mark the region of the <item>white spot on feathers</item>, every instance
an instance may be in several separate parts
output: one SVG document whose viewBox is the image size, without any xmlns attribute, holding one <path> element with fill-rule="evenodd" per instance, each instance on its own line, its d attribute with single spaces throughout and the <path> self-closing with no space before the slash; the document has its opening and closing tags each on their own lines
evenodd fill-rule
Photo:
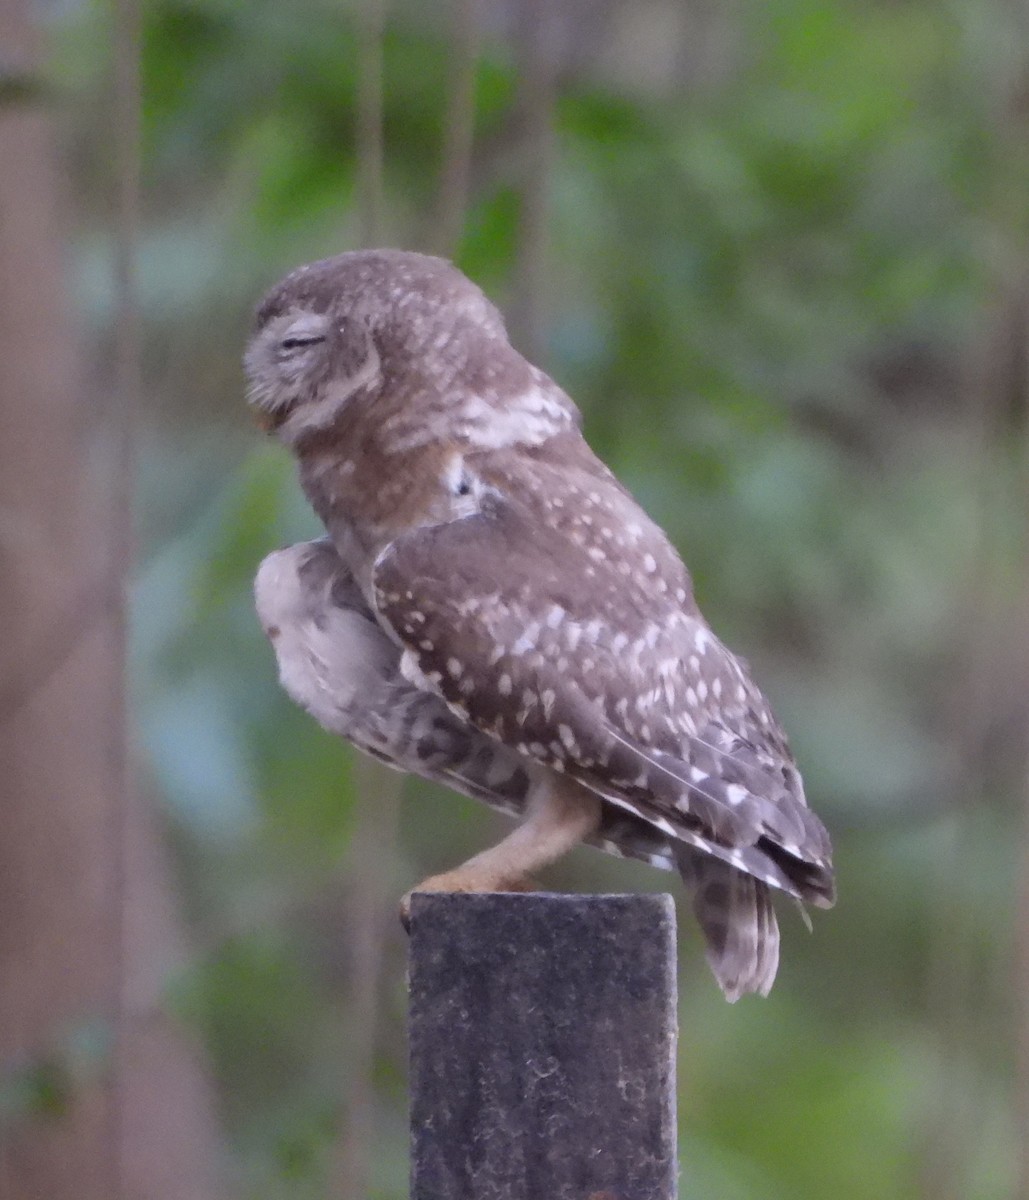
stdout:
<svg viewBox="0 0 1029 1200">
<path fill-rule="evenodd" d="M 559 628 L 567 617 L 567 612 L 562 606 L 554 604 L 549 610 L 546 619 L 547 626 L 553 629 Z"/>
<path fill-rule="evenodd" d="M 516 655 L 522 655 L 536 647 L 538 638 L 541 631 L 541 624 L 535 621 L 527 625 L 521 635 L 511 648 L 511 654 Z"/>
</svg>

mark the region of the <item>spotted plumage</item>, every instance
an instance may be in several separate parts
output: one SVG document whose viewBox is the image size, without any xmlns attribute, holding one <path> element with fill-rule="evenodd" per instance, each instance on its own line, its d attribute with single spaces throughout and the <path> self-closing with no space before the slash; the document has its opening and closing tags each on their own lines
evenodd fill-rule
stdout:
<svg viewBox="0 0 1029 1200">
<path fill-rule="evenodd" d="M 247 359 L 251 401 L 298 458 L 304 489 L 329 532 L 329 541 L 278 553 L 261 567 L 257 590 L 262 619 L 274 637 L 283 683 L 326 727 L 399 766 L 526 816 L 522 831 L 434 885 L 462 887 L 507 885 L 580 839 L 678 870 L 690 888 L 714 972 L 728 997 L 770 988 L 778 963 L 778 931 L 769 888 L 821 906 L 834 899 L 829 840 L 807 803 L 784 735 L 743 663 L 718 641 L 695 606 L 688 574 L 673 546 L 582 440 L 578 411 L 564 393 L 509 345 L 498 313 L 469 281 L 442 261 L 398 252 L 359 252 L 302 268 L 282 282 L 263 303 Z"/>
<path fill-rule="evenodd" d="M 532 782 L 544 769 L 457 716 L 439 695 L 409 682 L 399 668 L 403 651 L 380 623 L 328 539 L 321 539 L 272 552 L 262 563 L 255 581 L 255 601 L 262 627 L 275 648 L 283 688 L 328 731 L 342 737 L 385 764 L 452 787 L 511 816 L 523 817 Z M 620 808 L 605 809 L 600 826 L 584 840 L 605 851 L 667 868 L 675 866 L 666 837 L 647 822 Z"/>
</svg>

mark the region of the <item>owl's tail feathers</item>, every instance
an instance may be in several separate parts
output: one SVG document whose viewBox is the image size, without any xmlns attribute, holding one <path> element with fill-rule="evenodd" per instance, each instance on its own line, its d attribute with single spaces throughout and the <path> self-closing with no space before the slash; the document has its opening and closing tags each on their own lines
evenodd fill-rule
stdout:
<svg viewBox="0 0 1029 1200">
<path fill-rule="evenodd" d="M 706 958 L 727 1000 L 733 1002 L 746 993 L 768 994 L 775 979 L 779 958 L 779 930 L 768 885 L 718 859 L 680 844 L 676 849 L 677 864 L 684 881 L 691 892 L 694 911 L 706 941 Z"/>
</svg>

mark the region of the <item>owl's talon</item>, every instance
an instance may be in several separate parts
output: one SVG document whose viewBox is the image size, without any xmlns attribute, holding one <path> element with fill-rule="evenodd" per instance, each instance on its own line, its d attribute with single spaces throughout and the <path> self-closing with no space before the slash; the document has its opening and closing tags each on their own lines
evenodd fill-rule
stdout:
<svg viewBox="0 0 1029 1200">
<path fill-rule="evenodd" d="M 525 893 L 537 890 L 539 885 L 527 875 L 489 876 L 470 870 L 459 868 L 454 871 L 428 878 L 405 894 L 401 899 L 399 912 L 400 920 L 406 932 L 410 933 L 411 911 L 411 899 L 415 893 L 485 893 L 489 892 L 510 893 Z"/>
</svg>

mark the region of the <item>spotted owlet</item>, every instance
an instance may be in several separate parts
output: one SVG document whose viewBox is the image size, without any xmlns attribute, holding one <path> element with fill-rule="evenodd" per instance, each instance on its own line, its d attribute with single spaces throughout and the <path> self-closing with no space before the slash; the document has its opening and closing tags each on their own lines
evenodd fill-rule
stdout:
<svg viewBox="0 0 1029 1200">
<path fill-rule="evenodd" d="M 689 888 L 715 976 L 730 1001 L 749 991 L 768 993 L 777 970 L 779 935 L 770 890 L 824 907 L 834 900 L 830 841 L 808 805 L 783 732 L 743 664 L 714 636 L 694 602 L 689 575 L 673 546 L 586 444 L 577 408 L 559 386 L 510 346 L 499 311 L 453 265 L 435 258 L 398 251 L 360 251 L 300 267 L 275 286 L 261 303 L 245 360 L 249 400 L 266 428 L 297 457 L 302 485 L 329 537 L 273 553 L 261 565 L 255 585 L 258 614 L 276 651 L 282 684 L 324 727 L 401 770 L 438 780 L 521 818 L 509 837 L 450 873 L 427 880 L 417 890 L 525 890 L 529 875 L 581 842 L 679 871 Z"/>
</svg>

